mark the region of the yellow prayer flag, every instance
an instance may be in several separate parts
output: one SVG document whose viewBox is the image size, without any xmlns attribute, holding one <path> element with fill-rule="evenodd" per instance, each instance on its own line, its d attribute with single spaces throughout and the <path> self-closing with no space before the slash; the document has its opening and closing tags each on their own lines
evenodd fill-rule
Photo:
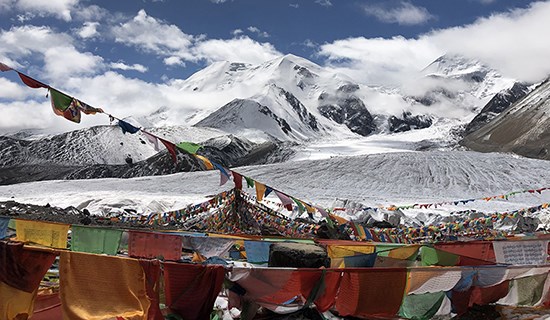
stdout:
<svg viewBox="0 0 550 320">
<path fill-rule="evenodd" d="M 331 268 L 340 268 L 344 267 L 344 258 L 361 254 L 370 254 L 375 252 L 375 245 L 327 245 L 327 253 L 331 261 Z"/>
<path fill-rule="evenodd" d="M 262 201 L 266 190 L 266 186 L 263 184 L 256 181 L 254 181 L 256 192 L 257 201 L 259 202 Z"/>
<path fill-rule="evenodd" d="M 38 221 L 16 220 L 16 240 L 23 242 L 30 242 L 49 247 L 65 249 L 67 246 L 67 237 L 70 225 L 65 224 L 51 223 Z"/>
<path fill-rule="evenodd" d="M 0 319 L 26 319 L 32 315 L 34 308 L 34 302 L 36 297 L 37 291 L 30 293 L 14 288 L 0 281 Z"/>
<path fill-rule="evenodd" d="M 213 170 L 214 168 L 214 167 L 208 158 L 205 157 L 200 155 L 194 154 L 195 157 L 203 162 L 205 166 L 208 170 Z"/>
<path fill-rule="evenodd" d="M 388 257 L 396 259 L 407 260 L 417 255 L 420 245 L 409 245 L 411 246 L 406 246 L 390 250 L 388 254 Z"/>
</svg>

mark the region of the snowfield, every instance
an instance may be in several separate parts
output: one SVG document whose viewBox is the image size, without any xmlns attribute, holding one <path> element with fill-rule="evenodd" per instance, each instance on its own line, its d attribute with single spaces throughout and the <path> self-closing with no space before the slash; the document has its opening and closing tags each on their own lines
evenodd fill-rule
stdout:
<svg viewBox="0 0 550 320">
<path fill-rule="evenodd" d="M 487 197 L 515 191 L 548 187 L 550 180 L 550 162 L 519 157 L 511 155 L 494 153 L 488 154 L 463 151 L 431 151 L 427 152 L 400 152 L 349 157 L 335 157 L 321 160 L 293 161 L 278 164 L 237 168 L 234 170 L 304 201 L 327 207 L 340 206 L 342 199 L 349 199 L 371 207 L 428 203 Z M 63 207 L 74 206 L 80 209 L 86 208 L 94 214 L 106 214 L 132 208 L 140 213 L 160 212 L 183 208 L 187 205 L 202 202 L 209 196 L 232 188 L 234 183 L 229 182 L 223 187 L 219 187 L 219 173 L 215 171 L 183 173 L 164 176 L 124 179 L 110 179 L 47 181 L 0 186 L 0 201 L 13 200 L 19 202 Z M 472 209 L 488 212 L 505 212 L 550 202 L 550 190 L 539 194 L 522 194 L 510 197 L 508 201 L 500 200 L 471 202 L 464 205 L 448 205 L 436 209 L 420 210 L 405 210 L 405 214 L 413 218 L 418 216 L 422 221 L 428 212 L 446 215 L 450 212 Z M 266 200 L 277 201 L 271 194 Z M 253 194 L 255 189 L 244 189 Z M 353 218 L 348 212 L 346 217 Z"/>
</svg>

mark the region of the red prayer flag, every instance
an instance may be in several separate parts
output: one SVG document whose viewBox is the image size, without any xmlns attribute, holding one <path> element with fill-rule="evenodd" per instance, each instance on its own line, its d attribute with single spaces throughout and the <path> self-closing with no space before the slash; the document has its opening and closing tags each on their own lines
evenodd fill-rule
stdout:
<svg viewBox="0 0 550 320">
<path fill-rule="evenodd" d="M 3 72 L 12 70 L 12 68 L 3 63 L 0 62 L 0 71 L 2 71 Z"/>
<path fill-rule="evenodd" d="M 23 83 L 32 88 L 48 88 L 48 86 L 39 81 L 25 75 L 19 72 L 18 73 L 18 74 Z"/>
<path fill-rule="evenodd" d="M 128 249 L 128 253 L 130 257 L 147 258 L 153 258 L 162 257 L 166 260 L 180 260 L 182 251 L 183 237 L 176 235 L 148 232 L 131 231 L 129 232 Z"/>
<path fill-rule="evenodd" d="M 231 172 L 233 176 L 233 179 L 235 186 L 236 189 L 241 190 L 242 190 L 242 177 L 239 173 L 232 171 Z"/>
<path fill-rule="evenodd" d="M 172 157 L 173 161 L 177 164 L 177 161 L 176 148 L 175 144 L 166 140 L 157 137 L 160 141 L 166 148 Z"/>
</svg>

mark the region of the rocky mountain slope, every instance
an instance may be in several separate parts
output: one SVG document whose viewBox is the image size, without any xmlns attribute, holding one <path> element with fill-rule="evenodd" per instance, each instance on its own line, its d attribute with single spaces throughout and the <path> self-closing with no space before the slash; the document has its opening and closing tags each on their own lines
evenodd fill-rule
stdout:
<svg viewBox="0 0 550 320">
<path fill-rule="evenodd" d="M 485 152 L 511 152 L 525 156 L 530 157 L 550 160 L 550 80 L 546 80 L 530 93 L 518 101 L 492 121 L 468 135 L 461 141 L 461 144 L 471 149 Z"/>
</svg>

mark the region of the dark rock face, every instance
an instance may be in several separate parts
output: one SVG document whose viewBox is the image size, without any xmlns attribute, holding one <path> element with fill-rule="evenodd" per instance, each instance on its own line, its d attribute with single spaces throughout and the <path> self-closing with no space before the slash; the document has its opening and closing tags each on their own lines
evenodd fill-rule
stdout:
<svg viewBox="0 0 550 320">
<path fill-rule="evenodd" d="M 277 88 L 280 90 L 280 94 L 284 96 L 286 100 L 293 109 L 298 115 L 301 121 L 313 130 L 318 131 L 319 129 L 316 117 L 309 112 L 306 107 L 302 104 L 300 100 L 291 93 L 281 88 Z"/>
<path fill-rule="evenodd" d="M 276 115 L 266 106 L 261 106 L 258 111 L 274 119 L 285 134 L 289 134 L 292 130 L 292 129 L 286 120 L 281 118 Z"/>
<path fill-rule="evenodd" d="M 334 121 L 340 124 L 344 124 L 353 132 L 361 135 L 366 136 L 375 131 L 376 127 L 372 116 L 365 106 L 362 100 L 356 97 L 351 96 L 332 104 L 323 104 L 318 107 L 319 112 L 325 117 Z M 321 101 L 326 100 L 326 96 L 320 95 L 319 100 Z"/>
<path fill-rule="evenodd" d="M 496 117 L 514 103 L 524 97 L 529 93 L 529 88 L 525 84 L 519 83 L 515 83 L 512 88 L 498 93 L 488 102 L 477 116 L 466 126 L 464 136 L 475 131 Z"/>
<path fill-rule="evenodd" d="M 270 248 L 270 253 L 268 265 L 270 267 L 285 267 L 308 268 L 330 267 L 330 262 L 327 253 L 322 247 L 310 244 L 292 243 L 273 243 Z"/>
<path fill-rule="evenodd" d="M 427 128 L 431 126 L 433 122 L 432 118 L 428 116 L 424 115 L 418 115 L 414 116 L 409 112 L 403 112 L 402 118 L 397 118 L 399 117 L 392 116 L 388 119 L 389 129 L 390 131 L 395 133 L 409 131 L 413 129 L 418 129 Z"/>
</svg>

